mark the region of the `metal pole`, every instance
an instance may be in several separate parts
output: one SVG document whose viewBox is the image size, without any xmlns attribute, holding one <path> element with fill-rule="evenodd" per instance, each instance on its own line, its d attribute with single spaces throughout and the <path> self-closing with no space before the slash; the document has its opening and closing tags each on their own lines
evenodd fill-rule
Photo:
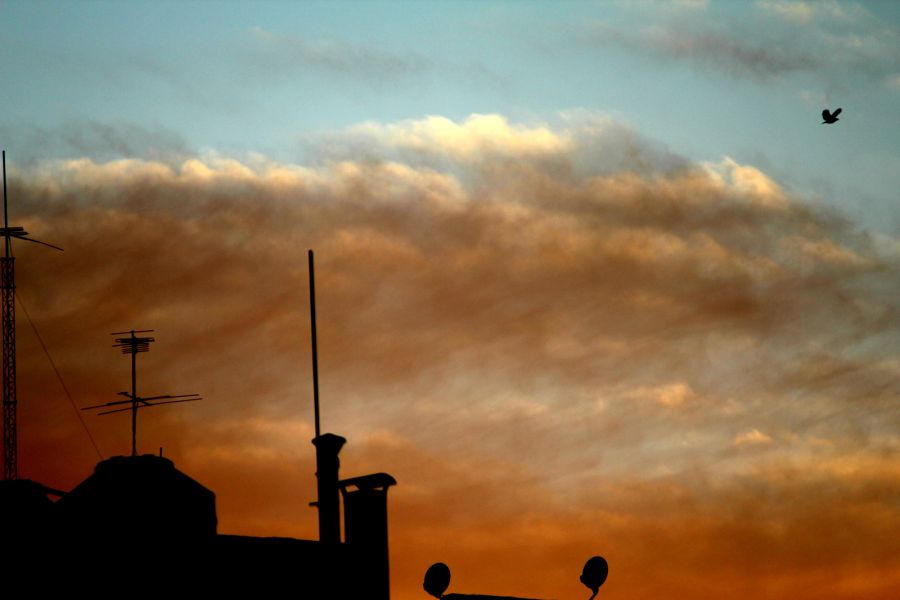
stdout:
<svg viewBox="0 0 900 600">
<path fill-rule="evenodd" d="M 137 413 L 138 408 L 137 404 L 136 381 L 136 362 L 137 348 L 136 343 L 133 343 L 132 348 L 132 366 L 132 393 L 131 397 L 132 403 L 132 456 L 136 456 L 136 435 Z M 135 331 L 132 329 L 131 334 L 132 339 L 135 339 Z"/>
<path fill-rule="evenodd" d="M 313 249 L 308 250 L 309 278 L 310 298 L 311 324 L 312 352 L 313 383 L 314 385 L 314 405 L 315 435 L 317 439 L 320 435 L 319 388 L 318 383 L 317 348 L 316 323 L 315 300 L 314 273 L 314 262 Z"/>
<path fill-rule="evenodd" d="M 6 177 L 5 154 L 5 150 L 3 150 L 2 153 L 3 185 L 4 201 L 4 228 L 8 228 L 8 221 L 7 198 L 7 186 Z M 9 242 L 9 236 L 6 237 L 7 243 Z M 8 247 L 6 256 L 8 257 Z"/>
<path fill-rule="evenodd" d="M 2 154 L 4 225 L 4 254 L 2 260 L 2 303 L 2 363 L 2 382 L 4 462 L 4 480 L 17 480 L 17 434 L 16 413 L 17 409 L 16 386 L 15 312 L 14 257 L 11 256 L 11 244 L 8 227 L 8 206 L 7 185 L 4 150 Z"/>
</svg>

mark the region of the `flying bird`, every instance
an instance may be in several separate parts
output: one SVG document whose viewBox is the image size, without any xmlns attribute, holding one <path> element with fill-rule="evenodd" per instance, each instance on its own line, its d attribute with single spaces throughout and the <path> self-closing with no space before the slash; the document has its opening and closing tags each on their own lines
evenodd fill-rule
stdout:
<svg viewBox="0 0 900 600">
<path fill-rule="evenodd" d="M 823 121 L 822 124 L 834 124 L 839 120 L 838 117 L 842 110 L 842 108 L 839 108 L 834 111 L 834 113 L 830 113 L 828 109 L 824 109 L 822 112 Z"/>
</svg>

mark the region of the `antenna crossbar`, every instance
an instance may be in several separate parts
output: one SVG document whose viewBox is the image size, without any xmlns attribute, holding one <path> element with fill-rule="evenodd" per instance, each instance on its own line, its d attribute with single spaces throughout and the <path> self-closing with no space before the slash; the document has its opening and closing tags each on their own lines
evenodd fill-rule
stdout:
<svg viewBox="0 0 900 600">
<path fill-rule="evenodd" d="M 131 355 L 131 365 L 132 387 L 131 392 L 121 391 L 117 395 L 127 398 L 123 400 L 117 400 L 82 408 L 82 410 L 108 409 L 98 413 L 98 416 L 128 411 L 132 412 L 132 457 L 137 455 L 136 441 L 137 435 L 137 415 L 139 409 L 174 403 L 198 401 L 203 399 L 197 394 L 162 395 L 142 397 L 137 394 L 137 382 L 136 359 L 137 354 L 148 352 L 151 344 L 156 339 L 148 336 L 138 336 L 137 333 L 151 333 L 155 330 L 132 330 L 112 333 L 109 335 L 128 335 L 128 337 L 115 338 L 114 348 L 120 348 L 122 353 Z M 124 405 L 129 405 L 122 408 L 116 408 Z"/>
<path fill-rule="evenodd" d="M 177 400 L 172 400 L 160 402 L 148 402 L 140 398 L 136 399 L 142 404 L 138 405 L 137 409 L 148 408 L 167 404 L 197 401 L 204 399 L 198 396 L 199 397 L 188 398 Z M 96 413 L 99 416 L 132 410 L 129 406 L 128 408 L 123 408 Z"/>
</svg>

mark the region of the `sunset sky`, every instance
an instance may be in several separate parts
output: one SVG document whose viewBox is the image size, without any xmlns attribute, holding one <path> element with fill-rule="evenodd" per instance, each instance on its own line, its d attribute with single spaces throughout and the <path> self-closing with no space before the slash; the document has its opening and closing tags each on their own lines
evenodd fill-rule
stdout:
<svg viewBox="0 0 900 600">
<path fill-rule="evenodd" d="M 19 475 L 67 490 L 88 476 L 99 459 L 130 452 L 128 413 L 101 417 L 73 409 L 23 309 L 27 309 L 78 408 L 110 401 L 130 385 L 128 360 L 113 349 L 111 331 L 154 328 L 157 341 L 139 360 L 139 393 L 200 393 L 205 401 L 141 413 L 138 450 L 168 455 L 185 472 L 216 492 L 220 533 L 316 538 L 310 339 L 306 250 L 315 249 L 322 429 L 345 436 L 342 476 L 388 471 L 399 482 L 389 495 L 393 599 L 425 599 L 421 578 L 431 562 L 446 561 L 454 574 L 449 591 L 573 599 L 591 595 L 577 580 L 584 560 L 597 553 L 608 558 L 611 576 L 597 598 L 888 599 L 900 591 L 900 2 L 651 2 L 6 2 L 0 3 L 0 146 L 7 151 L 10 221 L 66 252 L 17 242 Z M 821 110 L 843 107 L 838 124 L 821 125 Z"/>
</svg>

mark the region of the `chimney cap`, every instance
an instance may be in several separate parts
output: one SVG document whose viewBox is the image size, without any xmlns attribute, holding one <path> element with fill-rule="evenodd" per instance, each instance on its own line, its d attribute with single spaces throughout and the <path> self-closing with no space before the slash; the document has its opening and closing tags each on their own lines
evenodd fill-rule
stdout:
<svg viewBox="0 0 900 600">
<path fill-rule="evenodd" d="M 390 475 L 386 473 L 381 472 L 379 473 L 371 474 L 347 479 L 339 481 L 338 484 L 342 491 L 347 492 L 347 487 L 355 487 L 360 491 L 367 490 L 384 489 L 397 484 L 396 480 Z"/>
<path fill-rule="evenodd" d="M 332 433 L 324 433 L 312 439 L 312 443 L 318 448 L 322 448 L 324 450 L 328 450 L 338 453 L 347 440 L 343 437 Z"/>
</svg>

